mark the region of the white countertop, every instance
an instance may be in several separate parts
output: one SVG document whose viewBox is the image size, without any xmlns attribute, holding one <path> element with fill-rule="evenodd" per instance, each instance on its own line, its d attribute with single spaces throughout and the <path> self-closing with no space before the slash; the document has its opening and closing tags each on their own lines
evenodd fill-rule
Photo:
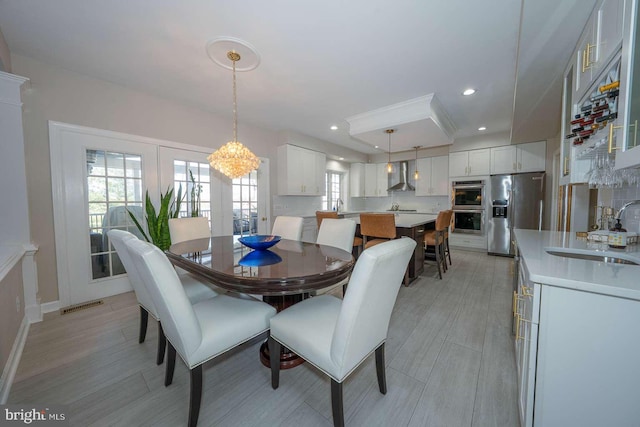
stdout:
<svg viewBox="0 0 640 427">
<path fill-rule="evenodd" d="M 548 254 L 545 248 L 556 248 L 577 253 L 616 256 L 625 258 L 640 263 L 640 245 L 630 245 L 625 249 L 611 249 L 605 243 L 591 242 L 584 239 L 577 239 L 574 233 L 527 230 L 515 230 L 515 235 L 520 255 L 523 260 L 531 281 L 537 283 L 625 298 L 640 300 L 640 265 L 615 264 L 588 260 L 570 258 Z"/>
<path fill-rule="evenodd" d="M 437 214 L 428 214 L 406 213 L 395 213 L 395 221 L 396 227 L 407 228 L 411 228 L 429 223 L 435 221 L 437 217 Z M 360 216 L 352 218 L 358 225 L 360 222 Z"/>
</svg>

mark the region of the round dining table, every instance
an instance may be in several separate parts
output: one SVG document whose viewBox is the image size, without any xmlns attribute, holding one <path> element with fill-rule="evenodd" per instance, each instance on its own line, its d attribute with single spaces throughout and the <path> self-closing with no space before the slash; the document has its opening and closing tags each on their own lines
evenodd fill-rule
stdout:
<svg viewBox="0 0 640 427">
<path fill-rule="evenodd" d="M 221 236 L 209 238 L 190 240 L 171 245 L 166 254 L 174 266 L 184 269 L 201 280 L 228 291 L 245 294 L 262 296 L 263 301 L 275 307 L 278 312 L 306 298 L 309 294 L 337 284 L 348 278 L 353 268 L 355 261 L 351 253 L 331 246 L 283 239 L 267 250 L 253 250 L 239 243 L 235 236 Z M 283 347 L 280 357 L 281 369 L 288 369 L 303 363 L 303 359 Z M 271 365 L 268 347 L 265 341 L 260 349 L 260 359 L 267 368 Z"/>
</svg>

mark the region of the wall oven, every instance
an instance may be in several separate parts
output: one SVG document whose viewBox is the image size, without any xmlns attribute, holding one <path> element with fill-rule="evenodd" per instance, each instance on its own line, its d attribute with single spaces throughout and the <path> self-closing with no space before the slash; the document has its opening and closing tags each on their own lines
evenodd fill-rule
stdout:
<svg viewBox="0 0 640 427">
<path fill-rule="evenodd" d="M 470 209 L 472 210 L 453 209 L 453 231 L 451 232 L 484 235 L 485 210 Z"/>
<path fill-rule="evenodd" d="M 484 207 L 484 190 L 485 186 L 483 180 L 477 180 L 473 181 L 452 181 L 453 196 L 452 205 L 454 210 L 458 209 L 469 210 L 473 209 L 482 210 Z"/>
</svg>

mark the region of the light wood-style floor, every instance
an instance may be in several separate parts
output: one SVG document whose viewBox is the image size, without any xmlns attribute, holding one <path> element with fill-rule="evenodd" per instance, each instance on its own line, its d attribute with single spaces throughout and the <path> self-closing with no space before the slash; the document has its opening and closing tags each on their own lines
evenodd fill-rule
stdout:
<svg viewBox="0 0 640 427">
<path fill-rule="evenodd" d="M 517 390 L 511 328 L 511 260 L 479 253 L 453 250 L 453 267 L 439 280 L 434 266 L 428 266 L 421 278 L 407 287 L 401 288 L 391 321 L 386 348 L 388 393 L 383 396 L 378 391 L 374 362 L 371 356 L 343 385 L 346 426 L 497 426 L 502 427 L 519 426 L 516 398 Z M 61 316 L 54 312 L 46 316 L 44 321 L 31 327 L 20 365 L 9 398 L 9 403 L 67 404 L 71 424 L 81 426 L 179 426 L 187 423 L 189 380 L 186 368 L 178 358 L 173 384 L 166 388 L 163 384 L 164 365 L 155 366 L 157 326 L 150 318 L 146 343 L 137 343 L 139 311 L 132 293 L 106 298 L 104 305 Z M 228 357 L 205 365 L 202 406 L 199 426 L 331 426 L 330 383 L 324 376 L 308 364 L 282 372 L 279 390 L 271 390 L 269 370 L 260 364 L 257 350 L 260 342 L 254 341 Z"/>
</svg>

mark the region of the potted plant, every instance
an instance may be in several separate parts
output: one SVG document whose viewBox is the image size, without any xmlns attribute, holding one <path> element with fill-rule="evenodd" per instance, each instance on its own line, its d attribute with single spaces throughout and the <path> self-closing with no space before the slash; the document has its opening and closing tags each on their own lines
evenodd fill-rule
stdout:
<svg viewBox="0 0 640 427">
<path fill-rule="evenodd" d="M 173 198 L 174 189 L 169 187 L 164 195 L 160 193 L 160 208 L 157 212 L 150 198 L 147 190 L 145 194 L 145 207 L 146 215 L 145 219 L 148 227 L 148 234 L 147 234 L 135 215 L 128 210 L 130 217 L 146 240 L 155 245 L 163 251 L 168 250 L 171 244 L 168 222 L 170 218 L 178 218 L 183 197 L 182 192 L 182 188 L 180 185 L 175 200 Z"/>
<path fill-rule="evenodd" d="M 191 188 L 190 196 L 191 213 L 191 217 L 196 217 L 200 216 L 200 205 L 201 207 L 200 199 L 200 195 L 202 191 L 202 185 L 196 183 L 193 175 L 191 170 L 189 170 L 189 174 L 192 185 Z"/>
</svg>

